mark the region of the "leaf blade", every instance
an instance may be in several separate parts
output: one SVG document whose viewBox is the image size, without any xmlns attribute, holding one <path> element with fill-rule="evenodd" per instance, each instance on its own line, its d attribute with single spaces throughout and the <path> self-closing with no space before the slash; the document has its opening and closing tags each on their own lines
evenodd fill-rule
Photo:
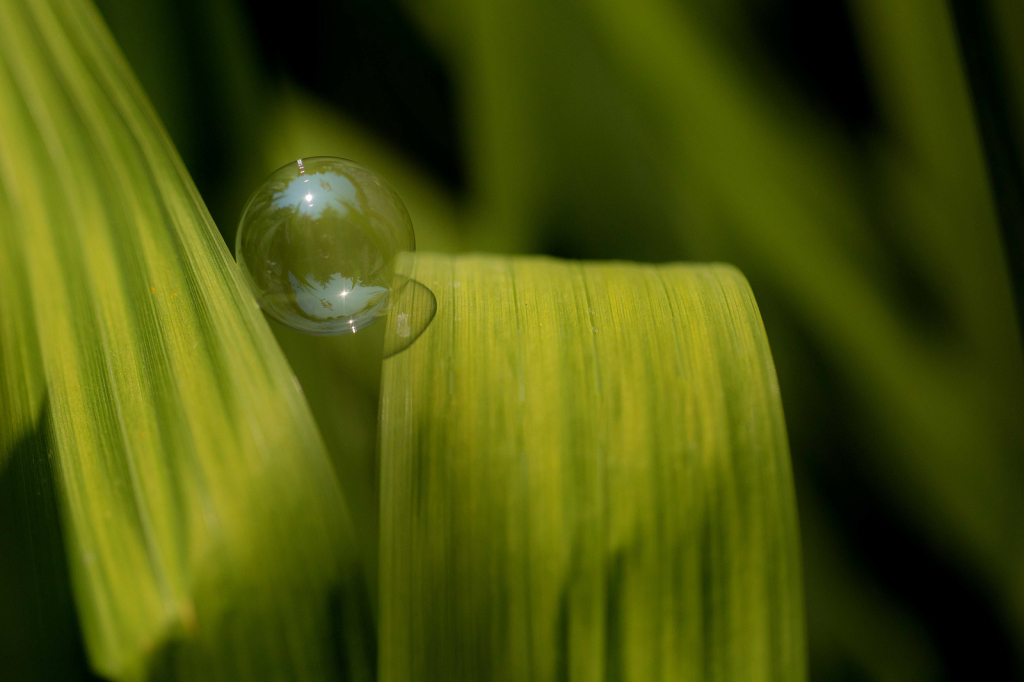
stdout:
<svg viewBox="0 0 1024 682">
<path fill-rule="evenodd" d="M 342 674 L 338 647 L 367 645 L 360 621 L 367 599 L 354 566 L 352 531 L 347 511 L 308 408 L 291 373 L 174 150 L 91 7 L 78 2 L 23 3 L 7 0 L 0 4 L 0 100 L 0 189 L 12 211 L 3 228 L 27 272 L 15 292 L 31 306 L 49 399 L 59 493 L 74 591 L 92 666 L 113 679 L 157 677 L 260 679 L 333 679 Z M 346 659 L 359 676 L 372 666 L 367 651 L 349 651 Z M 341 632 L 357 635 L 338 642 Z"/>
<path fill-rule="evenodd" d="M 381 410 L 382 493 L 381 546 L 381 679 L 688 679 L 799 680 L 805 677 L 802 593 L 794 496 L 778 389 L 760 317 L 743 276 L 728 266 L 573 264 L 546 259 L 418 254 L 413 275 L 438 296 L 438 315 L 419 341 L 384 363 Z"/>
</svg>

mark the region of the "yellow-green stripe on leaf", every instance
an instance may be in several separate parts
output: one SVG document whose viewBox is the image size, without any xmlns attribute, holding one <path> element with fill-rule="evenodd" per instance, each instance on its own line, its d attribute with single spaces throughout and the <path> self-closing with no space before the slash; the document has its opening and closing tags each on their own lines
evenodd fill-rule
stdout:
<svg viewBox="0 0 1024 682">
<path fill-rule="evenodd" d="M 437 318 L 414 345 L 384 362 L 381 403 L 381 537 L 380 670 L 382 682 L 564 680 L 798 682 L 805 679 L 804 626 L 798 532 L 789 454 L 775 372 L 761 319 L 748 284 L 734 267 L 561 262 L 547 258 L 418 255 L 411 274 L 436 293 Z"/>
<path fill-rule="evenodd" d="M 118 680 L 327 680 L 365 676 L 372 664 L 372 618 L 355 566 L 348 513 L 306 403 L 264 320 L 240 281 L 233 263 L 187 173 L 93 8 L 81 0 L 0 0 L 0 214 L 4 264 L 17 263 L 19 276 L 4 273 L 4 296 L 28 307 L 0 306 L 0 326 L 31 327 L 41 369 L 59 503 L 75 600 L 91 665 L 103 676 Z M 28 414 L 45 403 L 30 374 L 17 391 L 6 387 L 4 411 Z M 0 373 L 10 377 L 13 352 L 4 337 Z"/>
</svg>

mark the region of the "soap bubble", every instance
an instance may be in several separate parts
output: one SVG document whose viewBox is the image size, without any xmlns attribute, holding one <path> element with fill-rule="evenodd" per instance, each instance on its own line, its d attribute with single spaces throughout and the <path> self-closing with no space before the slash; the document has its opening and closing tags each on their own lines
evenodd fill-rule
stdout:
<svg viewBox="0 0 1024 682">
<path fill-rule="evenodd" d="M 415 250 L 415 239 L 409 214 L 396 191 L 372 170 L 351 161 L 330 157 L 314 157 L 295 161 L 275 171 L 251 196 L 243 211 L 236 239 L 236 258 L 246 280 L 263 310 L 275 320 L 302 332 L 320 335 L 355 333 L 388 313 L 392 291 L 406 282 L 394 272 L 397 255 Z"/>
<path fill-rule="evenodd" d="M 387 359 L 396 355 L 410 346 L 420 337 L 434 319 L 437 309 L 437 299 L 430 289 L 414 279 L 407 279 L 394 291 L 388 326 L 384 338 L 383 358 Z"/>
</svg>

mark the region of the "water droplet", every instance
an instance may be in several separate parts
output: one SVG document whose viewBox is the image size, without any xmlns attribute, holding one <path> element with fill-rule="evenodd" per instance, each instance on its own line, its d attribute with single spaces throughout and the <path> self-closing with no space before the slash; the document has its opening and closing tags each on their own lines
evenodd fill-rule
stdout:
<svg viewBox="0 0 1024 682">
<path fill-rule="evenodd" d="M 395 260 L 400 253 L 414 251 L 415 242 L 411 219 L 400 197 L 388 183 L 371 170 L 351 161 L 330 157 L 312 157 L 293 162 L 275 171 L 252 195 L 244 208 L 236 239 L 236 257 L 245 279 L 264 312 L 279 322 L 300 331 L 320 335 L 336 335 L 356 332 L 388 313 L 397 281 L 403 288 L 409 280 L 395 278 Z"/>
</svg>

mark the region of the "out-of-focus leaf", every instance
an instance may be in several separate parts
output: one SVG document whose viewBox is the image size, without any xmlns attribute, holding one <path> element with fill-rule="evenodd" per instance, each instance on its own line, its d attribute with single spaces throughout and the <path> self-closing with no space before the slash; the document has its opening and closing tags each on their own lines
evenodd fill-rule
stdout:
<svg viewBox="0 0 1024 682">
<path fill-rule="evenodd" d="M 17 359 L 37 352 L 47 397 L 48 438 L 75 601 L 91 666 L 111 679 L 227 679 L 238 680 L 367 679 L 373 664 L 368 601 L 358 574 L 348 513 L 308 407 L 182 165 L 93 8 L 78 0 L 0 0 L 0 213 L 4 252 L 6 301 L 0 308 L 6 411 L 24 424 L 43 399 L 34 373 L 18 373 Z M 10 329 L 17 329 L 22 346 L 10 346 Z"/>
<path fill-rule="evenodd" d="M 382 498 L 380 639 L 381 680 L 561 680 L 805 680 L 803 604 L 796 515 L 786 436 L 772 359 L 756 305 L 745 279 L 733 267 L 575 263 L 547 259 L 419 254 L 411 273 L 438 298 L 437 316 L 420 339 L 383 363 L 381 411 Z M 386 333 L 399 330 L 393 313 Z"/>
<path fill-rule="evenodd" d="M 607 56 L 582 8 L 571 3 L 513 2 L 476 3 L 459 0 L 425 0 L 407 3 L 440 40 L 461 83 L 472 204 L 481 227 L 491 233 L 487 250 L 563 252 L 569 250 L 578 257 L 610 257 L 662 261 L 679 255 L 681 243 L 668 218 L 671 209 L 665 175 L 651 163 L 657 143 L 644 119 L 645 112 L 609 68 Z"/>
<path fill-rule="evenodd" d="M 1016 299 L 1018 323 L 1024 322 L 1024 45 L 1024 4 L 1000 0 L 986 0 L 978 2 L 955 1 L 950 3 L 956 22 L 960 47 L 974 105 L 974 112 L 984 145 L 988 175 L 998 207 L 1006 258 Z"/>
<path fill-rule="evenodd" d="M 1019 458 L 1024 446 L 1024 359 L 989 177 L 948 5 L 920 1 L 898 6 L 875 0 L 862 0 L 854 4 L 887 121 L 899 142 L 880 149 L 875 160 L 892 229 L 912 266 L 934 294 L 945 326 L 941 334 L 911 318 L 899 321 L 900 310 L 890 302 L 892 324 L 887 361 L 879 351 L 861 357 L 876 359 L 860 367 L 873 378 L 861 387 L 866 402 L 876 395 L 877 409 L 866 409 L 867 426 L 883 430 L 884 455 L 873 462 L 917 523 L 929 532 L 934 543 L 955 556 L 963 556 L 999 590 L 1005 617 L 1016 626 L 1018 641 L 1024 641 L 1024 573 L 1020 570 L 1024 542 L 1024 503 L 1019 493 L 1024 477 Z M 882 345 L 883 333 L 861 343 Z"/>
<path fill-rule="evenodd" d="M 295 159 L 311 156 L 335 156 L 354 160 L 373 169 L 384 177 L 395 187 L 409 211 L 414 224 L 417 248 L 424 250 L 455 251 L 465 248 L 468 241 L 478 237 L 464 225 L 467 219 L 454 200 L 435 182 L 388 145 L 360 126 L 299 90 L 287 89 L 274 98 L 275 107 L 269 124 L 266 142 L 261 151 L 265 175 Z"/>
</svg>

